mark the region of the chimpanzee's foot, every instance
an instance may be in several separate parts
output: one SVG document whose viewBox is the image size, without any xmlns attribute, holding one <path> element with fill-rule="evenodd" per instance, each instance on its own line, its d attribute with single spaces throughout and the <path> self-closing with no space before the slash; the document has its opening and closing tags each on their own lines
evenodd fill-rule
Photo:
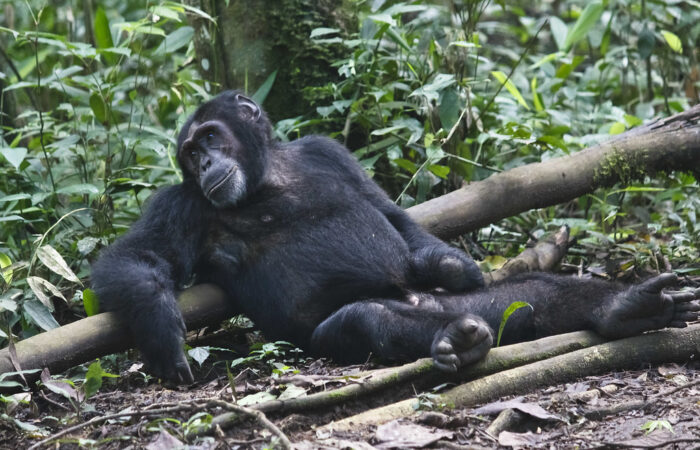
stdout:
<svg viewBox="0 0 700 450">
<path fill-rule="evenodd" d="M 663 291 L 664 288 L 674 286 L 678 281 L 676 275 L 670 273 L 666 273 L 647 280 L 642 283 L 616 295 L 602 305 L 595 313 L 597 317 L 596 330 L 601 335 L 611 338 L 617 338 L 635 335 L 645 331 L 668 327 L 686 327 L 686 322 L 697 320 L 700 312 L 700 304 L 696 300 L 700 299 L 700 288 L 693 291 Z"/>
<path fill-rule="evenodd" d="M 435 366 L 444 371 L 451 372 L 456 372 L 459 368 L 481 360 L 488 352 L 492 346 L 493 338 L 489 326 L 480 317 L 465 315 L 449 324 L 435 335 L 431 348 L 431 353 Z"/>
</svg>

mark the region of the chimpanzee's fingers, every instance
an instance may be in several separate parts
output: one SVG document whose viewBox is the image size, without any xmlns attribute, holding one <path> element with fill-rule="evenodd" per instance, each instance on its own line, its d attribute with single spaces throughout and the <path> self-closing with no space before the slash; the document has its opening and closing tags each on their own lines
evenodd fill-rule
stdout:
<svg viewBox="0 0 700 450">
<path fill-rule="evenodd" d="M 678 312 L 691 311 L 696 311 L 694 312 L 700 311 L 700 302 L 692 301 L 693 302 L 680 303 L 676 304 L 674 310 Z"/>
<path fill-rule="evenodd" d="M 669 328 L 684 328 L 688 326 L 686 322 L 684 321 L 677 321 L 675 320 L 671 322 L 668 325 Z"/>
<path fill-rule="evenodd" d="M 673 273 L 665 273 L 647 280 L 640 284 L 639 287 L 643 291 L 651 293 L 656 293 L 660 292 L 664 288 L 672 286 L 676 284 L 678 280 L 677 276 Z"/>
<path fill-rule="evenodd" d="M 691 302 L 696 299 L 696 295 L 694 291 L 664 291 L 664 295 L 670 297 L 674 303 L 684 303 Z"/>
</svg>

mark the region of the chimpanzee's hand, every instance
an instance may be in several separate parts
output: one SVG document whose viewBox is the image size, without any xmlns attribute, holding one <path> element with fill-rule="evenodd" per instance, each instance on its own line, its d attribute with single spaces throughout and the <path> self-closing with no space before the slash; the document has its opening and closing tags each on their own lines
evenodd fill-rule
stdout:
<svg viewBox="0 0 700 450">
<path fill-rule="evenodd" d="M 645 331 L 669 327 L 681 328 L 687 326 L 686 322 L 697 320 L 700 312 L 700 289 L 688 291 L 662 291 L 666 288 L 676 285 L 678 280 L 675 274 L 665 273 L 647 280 L 640 284 L 632 287 L 606 301 L 596 312 L 600 319 L 596 330 L 605 337 L 617 338 L 635 335 Z"/>
<path fill-rule="evenodd" d="M 183 350 L 185 326 L 182 316 L 174 301 L 165 306 L 162 302 L 160 310 L 151 311 L 152 316 L 147 320 L 139 321 L 141 325 L 149 328 L 134 331 L 134 336 L 142 336 L 141 341 L 137 343 L 147 372 L 158 378 L 181 384 L 190 384 L 195 382 Z"/>
<path fill-rule="evenodd" d="M 484 286 L 483 275 L 473 260 L 462 251 L 444 244 L 422 247 L 412 254 L 411 265 L 413 280 L 419 287 L 428 288 L 443 288 L 451 292 L 464 292 L 471 291 Z"/>
</svg>

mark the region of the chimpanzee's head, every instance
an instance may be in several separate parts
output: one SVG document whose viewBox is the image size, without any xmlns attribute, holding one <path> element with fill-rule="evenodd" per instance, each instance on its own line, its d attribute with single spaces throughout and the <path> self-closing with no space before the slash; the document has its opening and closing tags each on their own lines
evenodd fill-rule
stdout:
<svg viewBox="0 0 700 450">
<path fill-rule="evenodd" d="M 225 208 L 233 206 L 256 189 L 262 178 L 264 173 L 268 148 L 272 141 L 271 125 L 264 111 L 252 100 L 235 91 L 226 91 L 201 106 L 186 122 L 179 134 L 177 158 L 185 178 L 197 180 L 204 196 L 217 208 Z"/>
</svg>

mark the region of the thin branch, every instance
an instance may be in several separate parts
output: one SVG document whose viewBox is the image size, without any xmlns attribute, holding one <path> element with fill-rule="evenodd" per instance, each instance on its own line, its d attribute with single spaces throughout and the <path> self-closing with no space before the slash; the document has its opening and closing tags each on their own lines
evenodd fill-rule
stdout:
<svg viewBox="0 0 700 450">
<path fill-rule="evenodd" d="M 136 411 L 115 413 L 93 418 L 87 421 L 64 429 L 32 445 L 28 450 L 35 450 L 51 443 L 64 436 L 87 427 L 115 419 L 127 417 L 148 417 L 159 416 L 176 412 L 195 410 L 200 410 L 206 408 L 221 408 L 231 412 L 253 418 L 262 426 L 267 429 L 275 436 L 279 439 L 280 446 L 285 449 L 291 449 L 292 445 L 287 436 L 260 411 L 254 410 L 218 399 L 207 399 L 203 402 L 201 398 L 187 402 L 184 402 L 171 406 L 155 409 Z"/>
</svg>

